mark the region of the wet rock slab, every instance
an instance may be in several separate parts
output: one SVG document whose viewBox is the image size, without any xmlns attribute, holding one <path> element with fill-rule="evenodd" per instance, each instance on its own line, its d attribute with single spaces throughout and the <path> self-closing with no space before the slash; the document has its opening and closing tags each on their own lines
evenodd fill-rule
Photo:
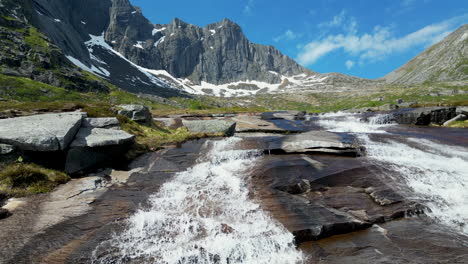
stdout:
<svg viewBox="0 0 468 264">
<path fill-rule="evenodd" d="M 271 212 L 275 218 L 284 224 L 287 229 L 295 235 L 297 244 L 313 241 L 336 235 L 349 233 L 369 228 L 375 223 L 383 223 L 411 215 L 419 215 L 426 209 L 416 202 L 405 199 L 398 193 L 375 176 L 376 173 L 384 173 L 379 168 L 362 163 L 358 158 L 330 156 L 290 155 L 273 155 L 265 157 L 254 174 L 253 183 L 256 187 L 258 196 L 267 210 Z"/>
<path fill-rule="evenodd" d="M 316 152 L 354 155 L 356 156 L 360 155 L 362 147 L 359 146 L 357 140 L 353 135 L 341 133 L 341 134 L 324 131 L 310 131 L 300 134 L 287 136 L 279 140 L 274 141 L 269 144 L 268 149 L 272 151 L 283 151 L 287 153 L 299 153 Z"/>
<path fill-rule="evenodd" d="M 364 154 L 364 149 L 358 142 L 354 135 L 345 133 L 334 133 L 321 130 L 316 130 L 290 135 L 284 135 L 265 133 L 242 133 L 237 135 L 246 139 L 242 143 L 245 149 L 263 149 L 265 153 L 269 154 L 304 153 L 316 153 L 351 156 L 360 156 Z"/>
<path fill-rule="evenodd" d="M 134 161 L 130 166 L 131 172 L 118 171 L 106 172 L 76 180 L 61 187 L 51 194 L 45 194 L 19 201 L 9 204 L 14 215 L 0 221 L 0 239 L 9 243 L 0 244 L 0 263 L 91 263 L 92 254 L 97 245 L 103 240 L 108 239 L 115 232 L 124 227 L 124 220 L 143 205 L 150 194 L 156 192 L 160 186 L 172 177 L 176 172 L 186 170 L 200 155 L 200 150 L 205 140 L 187 142 L 178 148 L 173 147 L 145 155 Z"/>
<path fill-rule="evenodd" d="M 296 133 L 304 130 L 295 122 L 290 120 L 282 119 L 270 119 L 264 120 L 261 116 L 251 115 L 239 115 L 231 118 L 229 118 L 237 123 L 236 130 L 237 133 L 255 132 L 276 133 Z"/>
<path fill-rule="evenodd" d="M 339 235 L 317 241 L 303 243 L 300 248 L 308 258 L 306 263 L 340 264 L 345 263 L 368 264 L 366 263 L 387 264 L 391 263 L 400 264 L 405 264 L 410 263 L 414 264 L 443 263 L 449 264 L 456 263 L 465 263 L 468 256 L 466 249 L 466 239 L 460 235 L 455 234 L 425 219 L 419 218 L 405 218 L 381 224 L 375 224 L 370 228 L 352 233 Z"/>
</svg>

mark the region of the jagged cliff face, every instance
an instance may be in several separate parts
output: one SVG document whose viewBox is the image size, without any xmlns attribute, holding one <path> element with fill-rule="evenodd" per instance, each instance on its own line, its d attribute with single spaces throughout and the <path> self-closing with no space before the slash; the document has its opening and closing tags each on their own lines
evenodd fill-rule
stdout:
<svg viewBox="0 0 468 264">
<path fill-rule="evenodd" d="M 111 31 L 106 34 L 106 39 L 112 43 L 115 42 L 116 49 L 133 61 L 147 68 L 162 69 L 178 78 L 189 78 L 194 84 L 199 84 L 203 81 L 214 84 L 220 84 L 234 82 L 242 80 L 255 80 L 270 83 L 281 83 L 280 75 L 290 76 L 305 73 L 312 73 L 278 51 L 275 47 L 253 44 L 247 39 L 238 25 L 227 19 L 217 23 L 208 25 L 203 28 L 176 19 L 168 25 L 157 25 L 150 29 L 141 27 L 138 36 L 132 35 L 116 34 Z"/>
<path fill-rule="evenodd" d="M 464 25 L 441 41 L 435 44 L 398 69 L 384 77 L 385 81 L 390 83 L 405 84 L 411 84 L 427 82 L 460 81 L 468 81 L 468 25 Z"/>
<path fill-rule="evenodd" d="M 375 85 L 374 81 L 338 74 L 320 74 L 306 69 L 271 46 L 266 46 L 252 43 L 247 39 L 238 25 L 227 19 L 201 28 L 175 19 L 168 25 L 152 24 L 143 15 L 140 9 L 131 5 L 128 0 L 20 0 L 22 6 L 27 11 L 28 21 L 50 38 L 70 62 L 83 69 L 106 79 L 118 86 L 131 92 L 167 96 L 178 96 L 188 93 L 221 96 L 244 96 L 262 93 L 277 93 L 337 91 L 353 89 L 363 86 Z"/>
<path fill-rule="evenodd" d="M 126 0 L 30 0 L 34 10 L 34 23 L 60 47 L 70 61 L 84 69 L 107 79 L 119 86 L 132 92 L 152 93 L 170 95 L 180 92 L 185 92 L 223 96 L 246 95 L 262 92 L 283 92 L 293 87 L 304 89 L 312 84 L 315 88 L 330 85 L 330 78 L 311 71 L 303 67 L 273 47 L 251 43 L 244 35 L 238 25 L 227 19 L 207 26 L 203 28 L 186 23 L 178 19 L 167 25 L 153 25 L 144 17 L 139 9 L 133 6 Z"/>
</svg>

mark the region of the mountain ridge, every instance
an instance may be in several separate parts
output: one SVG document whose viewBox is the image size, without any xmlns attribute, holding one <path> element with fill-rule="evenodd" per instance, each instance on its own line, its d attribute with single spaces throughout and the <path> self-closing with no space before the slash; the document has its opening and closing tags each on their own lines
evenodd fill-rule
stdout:
<svg viewBox="0 0 468 264">
<path fill-rule="evenodd" d="M 468 81 L 468 24 L 463 25 L 440 41 L 431 46 L 394 71 L 381 78 L 389 83 L 400 84 L 414 84 L 428 82 L 438 82 L 458 80 L 459 81 Z"/>
</svg>

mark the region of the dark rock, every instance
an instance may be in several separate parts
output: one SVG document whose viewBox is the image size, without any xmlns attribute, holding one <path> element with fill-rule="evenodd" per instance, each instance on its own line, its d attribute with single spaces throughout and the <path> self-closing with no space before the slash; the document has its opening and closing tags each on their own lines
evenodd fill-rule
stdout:
<svg viewBox="0 0 468 264">
<path fill-rule="evenodd" d="M 0 220 L 8 217 L 12 215 L 11 214 L 8 210 L 1 208 L 0 209 Z"/>
<path fill-rule="evenodd" d="M 113 145 L 101 147 L 96 147 L 92 148 L 86 147 L 71 148 L 68 152 L 66 157 L 65 168 L 65 172 L 72 174 L 82 174 L 92 170 L 102 167 L 109 167 L 121 169 L 125 168 L 126 161 L 125 154 L 131 146 L 131 143 L 127 143 L 118 145 Z"/>
<path fill-rule="evenodd" d="M 456 116 L 456 108 L 419 108 L 415 109 L 410 109 L 398 111 L 393 114 L 393 118 L 397 123 L 402 124 L 412 124 L 417 125 L 426 126 L 432 123 L 440 125 Z"/>
</svg>

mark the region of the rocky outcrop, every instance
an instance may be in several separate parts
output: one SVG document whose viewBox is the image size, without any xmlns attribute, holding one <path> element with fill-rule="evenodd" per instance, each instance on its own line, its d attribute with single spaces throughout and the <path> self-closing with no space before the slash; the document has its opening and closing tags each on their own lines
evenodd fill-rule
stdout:
<svg viewBox="0 0 468 264">
<path fill-rule="evenodd" d="M 408 109 L 399 111 L 392 113 L 393 118 L 396 123 L 401 124 L 410 124 L 417 125 L 426 126 L 430 124 L 436 124 L 441 125 L 445 122 L 455 117 L 456 115 L 456 108 L 452 107 L 453 108 L 426 108 Z"/>
<path fill-rule="evenodd" d="M 75 112 L 70 113 L 46 114 L 6 119 L 0 120 L 0 141 L 11 145 L 0 144 L 2 155 L 8 155 L 16 148 L 30 161 L 61 169 L 65 168 L 66 173 L 73 174 L 89 170 L 105 164 L 110 166 L 115 165 L 119 166 L 121 161 L 133 142 L 134 136 L 119 129 L 118 120 L 114 118 L 85 118 L 87 113 Z"/>
<path fill-rule="evenodd" d="M 34 151 L 56 151 L 65 150 L 73 139 L 81 125 L 83 113 L 74 112 L 70 113 L 52 114 L 47 114 L 7 119 L 0 120 L 0 142 L 13 145 L 23 150 Z"/>
<path fill-rule="evenodd" d="M 182 120 L 182 123 L 190 132 L 195 133 L 219 134 L 224 134 L 222 135 L 230 136 L 234 135 L 235 130 L 236 126 L 236 123 L 232 121 L 222 120 Z"/>
<path fill-rule="evenodd" d="M 112 166 L 120 161 L 133 142 L 134 136 L 116 128 L 116 118 L 89 118 L 84 123 L 84 125 L 78 132 L 70 146 L 66 156 L 65 169 L 67 173 L 73 174 L 85 172 L 91 169 L 104 166 Z"/>
<path fill-rule="evenodd" d="M 355 137 L 349 134 L 340 133 L 341 134 L 324 131 L 312 131 L 280 138 L 269 143 L 268 148 L 268 153 L 328 153 L 344 155 L 358 156 L 362 154 L 363 147 L 359 146 Z"/>
<path fill-rule="evenodd" d="M 403 218 L 407 215 L 413 215 L 422 214 L 425 210 L 424 206 L 406 199 L 396 191 L 376 177 L 375 173 L 383 172 L 379 168 L 367 165 L 359 159 L 346 157 L 307 155 L 290 155 L 286 156 L 269 155 L 264 158 L 254 173 L 253 184 L 270 189 L 259 193 L 264 208 L 270 211 L 275 218 L 280 220 L 287 229 L 294 234 L 297 244 L 318 240 L 341 234 L 348 234 L 369 228 L 376 224 L 380 224 Z"/>
<path fill-rule="evenodd" d="M 118 113 L 120 115 L 126 116 L 127 117 L 134 121 L 139 122 L 146 123 L 151 121 L 152 119 L 152 115 L 148 107 L 147 107 L 140 105 L 119 105 L 118 108 L 119 108 Z"/>
<path fill-rule="evenodd" d="M 133 140 L 134 136 L 123 131 L 119 130 L 100 128 L 95 128 L 83 127 L 78 132 L 70 146 L 72 148 L 90 148 L 108 146 L 124 144 Z"/>
<path fill-rule="evenodd" d="M 109 118 L 103 117 L 105 118 L 87 118 L 83 119 L 82 126 L 82 127 L 87 128 L 119 128 L 120 126 L 118 119 L 113 117 Z"/>
</svg>

